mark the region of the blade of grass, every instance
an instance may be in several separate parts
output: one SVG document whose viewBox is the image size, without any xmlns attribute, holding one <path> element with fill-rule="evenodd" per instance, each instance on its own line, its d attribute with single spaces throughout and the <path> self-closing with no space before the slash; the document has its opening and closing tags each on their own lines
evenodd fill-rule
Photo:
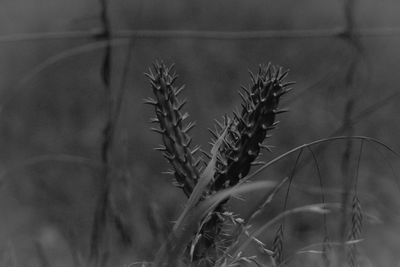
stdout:
<svg viewBox="0 0 400 267">
<path fill-rule="evenodd" d="M 242 252 L 251 244 L 252 238 L 256 238 L 264 232 L 270 227 L 283 219 L 288 216 L 299 213 L 307 213 L 307 212 L 311 213 L 324 214 L 330 212 L 330 208 L 337 208 L 341 206 L 337 203 L 320 203 L 318 204 L 312 204 L 294 208 L 283 212 L 278 215 L 250 234 L 248 238 L 236 249 L 235 254 Z"/>
<path fill-rule="evenodd" d="M 203 193 L 208 185 L 214 177 L 215 169 L 216 160 L 217 162 L 218 151 L 220 147 L 223 143 L 228 130 L 228 125 L 224 131 L 215 143 L 212 148 L 211 153 L 212 157 L 203 173 L 201 174 L 200 178 L 188 200 L 185 208 L 181 215 L 174 226 L 173 230 L 175 231 L 182 227 L 182 223 L 186 216 L 189 211 L 196 206 L 203 194 Z"/>
<path fill-rule="evenodd" d="M 389 146 L 382 142 L 374 138 L 363 136 L 338 136 L 336 137 L 332 137 L 320 139 L 315 141 L 298 146 L 276 157 L 262 166 L 251 174 L 243 178 L 241 182 L 245 182 L 253 178 L 267 168 L 290 155 L 304 148 L 310 147 L 321 144 L 341 140 L 353 139 L 354 140 L 363 140 L 380 145 L 390 152 L 396 156 L 400 158 L 400 154 L 393 149 Z"/>
<path fill-rule="evenodd" d="M 303 247 L 299 249 L 292 255 L 286 258 L 281 264 L 281 266 L 283 266 L 287 264 L 291 261 L 298 255 L 309 253 L 323 254 L 322 253 L 324 252 L 321 250 L 313 250 L 313 248 L 320 247 L 326 244 L 330 246 L 334 246 L 338 247 L 342 245 L 342 243 L 338 241 L 332 241 L 328 242 L 324 242 L 314 243 Z M 345 242 L 345 245 L 349 246 L 352 245 L 357 244 L 363 241 L 363 239 L 359 239 L 357 240 L 353 240 Z"/>
</svg>

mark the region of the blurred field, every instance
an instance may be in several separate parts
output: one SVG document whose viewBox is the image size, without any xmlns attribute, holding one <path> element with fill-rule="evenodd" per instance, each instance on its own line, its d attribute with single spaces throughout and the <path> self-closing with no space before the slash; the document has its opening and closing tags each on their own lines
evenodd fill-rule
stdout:
<svg viewBox="0 0 400 267">
<path fill-rule="evenodd" d="M 344 1 L 192 1 L 113 1 L 109 4 L 111 34 L 117 35 L 123 30 L 153 30 L 228 31 L 273 31 L 278 35 L 272 38 L 237 39 L 160 37 L 123 39 L 112 46 L 111 85 L 113 92 L 124 90 L 121 112 L 116 124 L 115 138 L 111 150 L 112 175 L 111 203 L 128 228 L 131 242 L 123 242 L 116 231 L 112 229 L 110 266 L 123 266 L 135 261 L 150 261 L 181 210 L 185 200 L 184 194 L 170 184 L 170 177 L 160 174 L 168 168 L 166 161 L 154 148 L 161 142 L 160 137 L 149 130 L 153 110 L 142 101 L 153 93 L 143 74 L 156 58 L 174 64 L 179 75 L 178 84 L 186 84 L 185 95 L 189 101 L 186 108 L 197 125 L 193 132 L 195 142 L 208 151 L 210 135 L 207 129 L 213 126 L 213 120 L 231 112 L 241 102 L 237 92 L 241 84 L 249 84 L 248 68 L 255 71 L 259 63 L 272 62 L 290 70 L 288 80 L 296 81 L 295 89 L 282 103 L 292 111 L 279 116 L 280 123 L 268 142 L 275 147 L 272 154 L 264 154 L 263 159 L 268 160 L 296 146 L 332 135 L 345 135 L 349 132 L 348 125 L 338 132 L 346 118 L 345 109 L 349 99 L 353 99 L 351 133 L 378 139 L 400 152 L 399 90 L 400 48 L 400 1 L 354 1 L 354 28 L 362 33 L 358 38 L 361 53 L 354 70 L 350 66 L 356 52 L 347 40 L 334 34 L 345 27 Z M 89 45 L 100 41 L 89 33 L 101 29 L 99 1 L 2 0 L 0 7 L 0 266 L 76 266 L 88 256 L 95 202 L 100 189 L 102 132 L 106 119 L 107 100 L 101 74 L 104 47 Z M 400 262 L 400 201 L 399 192 L 400 160 L 374 144 L 365 143 L 359 170 L 359 188 L 361 201 L 366 214 L 360 251 L 370 262 L 364 266 L 397 266 Z M 307 244 L 321 241 L 319 217 L 299 216 L 287 221 L 285 255 L 290 255 Z M 346 145 L 344 141 L 325 146 L 317 155 L 324 183 L 332 189 L 340 189 L 342 182 L 341 161 Z M 314 164 L 308 164 L 295 175 L 295 185 L 308 189 L 319 186 Z M 293 156 L 259 175 L 258 179 L 280 180 L 288 174 L 296 160 Z M 25 39 L 18 34 L 28 34 L 69 31 L 88 32 L 87 37 Z M 302 190 L 293 189 L 289 199 L 289 206 L 318 202 L 318 195 Z M 253 194 L 231 204 L 237 213 L 245 212 L 247 203 L 257 200 L 258 195 Z M 354 152 L 350 160 L 351 174 L 355 173 L 360 142 L 354 142 Z M 280 211 L 282 204 L 279 197 L 264 218 L 269 218 Z M 286 36 L 301 30 L 318 31 L 312 36 Z M 299 255 L 296 266 L 302 266 L 314 256 Z M 338 223 L 335 214 L 328 216 L 330 228 L 335 229 Z M 339 200 L 340 194 L 334 190 L 327 198 L 327 202 Z M 270 245 L 272 232 L 263 239 Z M 353 82 L 346 80 L 353 70 Z M 322 34 L 331 31 L 331 35 Z"/>
</svg>

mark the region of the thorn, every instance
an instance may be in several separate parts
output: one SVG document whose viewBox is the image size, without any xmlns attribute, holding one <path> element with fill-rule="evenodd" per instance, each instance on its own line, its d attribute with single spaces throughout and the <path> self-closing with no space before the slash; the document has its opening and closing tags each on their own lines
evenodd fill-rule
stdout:
<svg viewBox="0 0 400 267">
<path fill-rule="evenodd" d="M 235 130 L 231 130 L 230 133 L 233 137 L 233 138 L 236 142 L 239 138 L 240 140 L 241 135 L 239 131 Z"/>
<path fill-rule="evenodd" d="M 187 102 L 187 100 L 185 99 L 183 100 L 179 103 L 176 103 L 173 108 L 174 110 L 179 111 L 180 111 Z"/>
<path fill-rule="evenodd" d="M 288 72 L 289 74 L 289 70 L 287 70 L 283 72 L 278 79 L 280 81 L 284 79 L 286 76 L 287 78 Z"/>
<path fill-rule="evenodd" d="M 148 70 L 150 75 L 154 78 L 155 78 L 155 75 L 153 73 L 151 68 L 149 66 Z"/>
<path fill-rule="evenodd" d="M 207 143 L 210 144 L 212 147 L 214 145 L 217 140 L 213 137 L 211 137 L 210 140 L 211 141 Z"/>
<path fill-rule="evenodd" d="M 182 183 L 180 183 L 175 180 L 173 180 L 172 184 L 176 187 L 181 188 L 185 187 L 184 186 L 184 184 Z"/>
<path fill-rule="evenodd" d="M 189 117 L 189 115 L 186 111 L 181 117 L 181 121 L 183 121 Z"/>
<path fill-rule="evenodd" d="M 165 134 L 166 131 L 158 128 L 150 128 L 150 130 L 160 134 Z"/>
<path fill-rule="evenodd" d="M 160 65 L 163 65 L 159 63 L 161 62 L 156 61 L 158 62 L 155 62 L 152 64 L 155 71 L 159 72 L 160 71 L 162 66 Z"/>
<path fill-rule="evenodd" d="M 286 89 L 280 90 L 282 91 L 278 93 L 277 96 L 280 97 L 286 94 L 287 93 L 288 93 L 294 89 L 292 88 L 288 88 Z"/>
<path fill-rule="evenodd" d="M 243 85 L 240 86 L 240 87 L 248 96 L 249 98 L 251 94 L 249 89 Z"/>
<path fill-rule="evenodd" d="M 175 70 L 171 70 L 168 72 L 171 72 L 171 75 L 169 76 L 174 77 L 178 77 L 178 76 Z"/>
<path fill-rule="evenodd" d="M 246 124 L 245 125 L 247 129 L 250 129 L 254 127 L 255 123 L 252 121 L 251 121 Z"/>
<path fill-rule="evenodd" d="M 180 86 L 179 88 L 175 89 L 175 92 L 174 93 L 176 97 L 180 94 L 185 87 L 185 85 Z"/>
<path fill-rule="evenodd" d="M 282 71 L 282 67 L 279 67 L 276 72 L 275 75 L 274 79 L 277 80 L 278 80 L 279 77 Z"/>
<path fill-rule="evenodd" d="M 194 164 L 195 167 L 198 167 L 203 161 L 202 157 L 201 159 L 200 157 L 199 160 L 198 158 Z"/>
<path fill-rule="evenodd" d="M 262 93 L 265 91 L 261 89 L 259 90 L 258 91 L 258 99 L 261 103 L 261 101 L 263 98 Z"/>
<path fill-rule="evenodd" d="M 271 128 L 272 127 L 267 125 L 269 124 L 266 123 L 262 123 L 261 126 L 261 128 L 265 131 Z"/>
<path fill-rule="evenodd" d="M 228 166 L 228 163 L 226 159 L 221 157 L 222 156 L 217 156 L 217 158 L 224 167 Z"/>
<path fill-rule="evenodd" d="M 257 152 L 250 149 L 249 149 L 247 153 L 248 153 L 249 156 L 255 156 L 256 157 L 257 156 Z"/>
<path fill-rule="evenodd" d="M 146 104 L 147 104 L 155 106 L 159 103 L 154 99 L 150 97 L 149 97 L 143 100 L 145 105 Z"/>
<path fill-rule="evenodd" d="M 259 143 L 259 147 L 262 149 L 264 149 L 270 152 L 271 153 L 273 153 L 272 148 L 274 148 L 274 146 L 270 146 L 263 144 Z"/>
<path fill-rule="evenodd" d="M 248 123 L 247 120 L 246 121 L 244 117 L 240 117 L 239 120 L 239 122 L 245 126 L 246 127 Z"/>
<path fill-rule="evenodd" d="M 265 97 L 261 97 L 260 100 L 260 102 L 264 104 L 267 100 L 267 94 Z"/>
<path fill-rule="evenodd" d="M 253 74 L 251 70 L 248 70 L 248 72 L 250 76 L 251 80 L 253 83 L 254 84 L 256 84 L 257 79 L 256 79 L 254 74 Z"/>
<path fill-rule="evenodd" d="M 250 113 L 249 108 L 248 106 L 243 103 L 241 103 L 241 106 L 244 111 L 248 113 Z"/>
<path fill-rule="evenodd" d="M 238 91 L 239 96 L 241 97 L 243 102 L 247 103 L 248 102 L 248 98 L 245 97 L 242 92 Z"/>
<path fill-rule="evenodd" d="M 262 128 L 264 129 L 262 130 L 271 131 L 269 130 L 273 130 L 277 127 L 275 126 L 268 126 L 264 124 L 263 124 Z"/>
<path fill-rule="evenodd" d="M 153 149 L 157 151 L 163 151 L 161 152 L 167 151 L 167 150 L 166 146 L 163 145 L 160 145 L 160 146 Z"/>
<path fill-rule="evenodd" d="M 229 149 L 233 149 L 233 146 L 228 140 L 224 139 L 223 142 L 224 145 Z"/>
<path fill-rule="evenodd" d="M 178 117 L 174 123 L 173 122 L 173 127 L 178 128 L 178 127 L 181 128 L 181 125 L 183 120 L 182 116 L 178 116 L 180 115 L 176 116 Z"/>
<path fill-rule="evenodd" d="M 198 168 L 198 172 L 201 173 L 203 172 L 204 168 L 204 163 L 203 165 L 197 166 L 196 167 Z M 203 160 L 202 162 L 204 162 Z"/>
<path fill-rule="evenodd" d="M 190 137 L 188 137 L 187 141 L 183 143 L 183 146 L 187 148 L 189 147 L 192 141 L 192 138 Z"/>
<path fill-rule="evenodd" d="M 268 70 L 270 69 L 272 65 L 271 62 L 268 62 L 267 67 L 266 65 L 265 69 Z"/>
<path fill-rule="evenodd" d="M 162 89 L 161 88 L 161 86 L 157 84 L 153 81 L 150 81 L 151 86 L 155 89 L 158 90 Z"/>
<path fill-rule="evenodd" d="M 160 116 L 162 121 L 162 117 L 166 117 L 166 113 L 161 110 L 157 107 L 156 111 L 155 112 L 157 117 L 160 118 Z"/>
<path fill-rule="evenodd" d="M 227 126 L 231 124 L 231 120 L 229 116 L 226 114 L 223 116 L 224 122 L 224 127 L 221 129 L 225 129 L 225 127 L 229 127 Z"/>
<path fill-rule="evenodd" d="M 223 171 L 219 166 L 215 166 L 215 169 L 216 173 L 222 173 Z"/>
<path fill-rule="evenodd" d="M 192 149 L 191 154 L 193 155 L 197 153 L 200 149 L 200 146 L 199 145 L 197 146 L 196 147 Z"/>
<path fill-rule="evenodd" d="M 150 118 L 149 122 L 152 123 L 159 123 L 159 119 L 156 117 L 152 118 Z"/>
<path fill-rule="evenodd" d="M 171 85 L 175 82 L 178 77 L 177 75 L 173 74 L 173 75 L 170 82 L 169 81 L 169 85 Z"/>
<path fill-rule="evenodd" d="M 296 84 L 296 82 L 288 82 L 286 83 L 285 83 L 281 85 L 283 88 L 286 87 Z"/>
<path fill-rule="evenodd" d="M 175 64 L 176 63 L 172 63 L 167 69 L 167 71 L 171 71 L 174 70 Z"/>
<path fill-rule="evenodd" d="M 251 108 L 254 110 L 257 108 L 258 104 L 257 102 L 253 101 L 251 101 L 250 104 L 251 104 Z"/>
<path fill-rule="evenodd" d="M 222 123 L 216 119 L 214 119 L 214 121 L 216 125 L 216 126 L 220 127 L 220 130 L 224 129 L 225 126 L 222 124 L 224 123 Z"/>
<path fill-rule="evenodd" d="M 197 124 L 194 122 L 190 122 L 186 125 L 185 129 L 181 130 L 185 133 L 188 133 L 192 128 L 193 130 L 193 127 Z"/>
<path fill-rule="evenodd" d="M 200 152 L 209 159 L 213 158 L 211 156 L 211 155 L 204 151 L 205 150 L 200 149 Z"/>
<path fill-rule="evenodd" d="M 275 71 L 275 67 L 270 64 L 272 63 L 268 63 L 268 65 L 266 71 L 266 77 L 269 79 L 271 79 L 272 75 L 272 71 L 273 72 Z"/>
<path fill-rule="evenodd" d="M 164 152 L 163 154 L 165 158 L 166 158 L 171 161 L 175 159 L 176 158 L 174 154 L 170 154 L 169 152 Z"/>
<path fill-rule="evenodd" d="M 143 73 L 149 80 L 154 81 L 155 79 L 155 78 L 152 72 L 151 71 L 151 69 L 149 69 L 149 71 L 150 73 Z"/>
<path fill-rule="evenodd" d="M 284 113 L 290 111 L 287 109 L 274 109 L 273 112 L 275 114 L 279 114 Z"/>
<path fill-rule="evenodd" d="M 171 170 L 166 170 L 168 171 L 163 171 L 162 174 L 169 175 L 174 175 L 175 173 L 175 171 Z"/>
<path fill-rule="evenodd" d="M 219 135 L 211 129 L 210 128 L 206 129 L 211 133 L 214 138 L 217 139 L 219 138 Z"/>
</svg>

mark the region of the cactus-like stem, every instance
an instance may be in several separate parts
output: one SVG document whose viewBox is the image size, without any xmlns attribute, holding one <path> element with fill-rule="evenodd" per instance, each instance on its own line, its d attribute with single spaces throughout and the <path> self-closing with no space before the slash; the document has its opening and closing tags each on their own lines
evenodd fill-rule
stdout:
<svg viewBox="0 0 400 267">
<path fill-rule="evenodd" d="M 263 145 L 264 140 L 268 137 L 267 132 L 275 128 L 277 122 L 275 121 L 276 115 L 287 110 L 278 109 L 280 97 L 291 90 L 287 87 L 293 83 L 283 83 L 283 80 L 286 76 L 288 72 L 282 72 L 282 69 L 269 65 L 265 66 L 260 66 L 257 75 L 250 73 L 252 82 L 250 88 L 242 87 L 243 91 L 238 93 L 242 99 L 242 108 L 241 112 L 234 112 L 233 123 L 230 123 L 224 144 L 221 148 L 217 163 L 213 182 L 210 187 L 210 192 L 217 192 L 231 186 L 235 185 L 248 174 L 252 165 L 260 154 L 260 150 L 265 148 L 269 151 L 269 146 Z M 224 246 L 218 248 L 218 244 L 225 244 L 223 230 L 226 222 L 218 215 L 224 212 L 224 208 L 223 203 L 215 209 L 213 214 L 207 218 L 207 222 L 203 223 L 202 232 L 201 230 L 202 237 L 197 242 L 198 246 L 194 253 L 194 259 L 198 259 L 207 258 L 212 264 Z M 222 123 L 217 121 L 215 131 L 211 131 L 214 139 L 219 138 L 220 132 L 228 126 L 227 122 L 232 120 L 226 117 Z"/>
<path fill-rule="evenodd" d="M 163 152 L 164 157 L 167 159 L 173 168 L 173 173 L 176 180 L 176 186 L 182 188 L 185 194 L 189 197 L 199 177 L 199 172 L 197 168 L 200 161 L 196 156 L 197 148 L 191 148 L 191 143 L 192 139 L 188 133 L 195 126 L 194 122 L 184 123 L 189 114 L 181 112 L 186 101 L 178 100 L 178 95 L 184 87 L 176 87 L 173 85 L 177 77 L 175 73 L 171 73 L 173 66 L 169 67 L 162 63 L 156 62 L 153 67 L 153 72 L 150 68 L 149 73 L 145 74 L 149 79 L 154 93 L 155 99 L 147 98 L 146 103 L 154 106 L 156 115 L 151 121 L 159 124 L 159 128 L 151 128 L 162 135 L 163 145 L 156 149 Z"/>
<path fill-rule="evenodd" d="M 286 87 L 292 83 L 281 84 L 285 76 L 286 78 L 287 72 L 282 72 L 281 68 L 276 68 L 270 65 L 266 66 L 260 66 L 257 75 L 251 74 L 252 80 L 252 85 L 248 88 L 242 87 L 243 93 L 239 92 L 242 99 L 242 110 L 240 114 L 234 112 L 234 124 L 230 129 L 220 158 L 213 188 L 213 190 L 218 191 L 224 188 L 237 184 L 239 180 L 247 175 L 251 167 L 259 155 L 262 148 L 270 149 L 261 143 L 268 137 L 267 132 L 275 128 L 276 124 L 275 119 L 276 115 L 287 110 L 278 109 L 279 100 L 281 96 L 291 90 Z"/>
</svg>

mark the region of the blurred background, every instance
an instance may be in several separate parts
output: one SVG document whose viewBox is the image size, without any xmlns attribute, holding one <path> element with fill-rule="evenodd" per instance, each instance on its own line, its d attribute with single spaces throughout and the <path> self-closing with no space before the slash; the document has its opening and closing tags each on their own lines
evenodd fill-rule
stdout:
<svg viewBox="0 0 400 267">
<path fill-rule="evenodd" d="M 149 118 L 153 116 L 152 107 L 143 104 L 143 99 L 152 95 L 151 88 L 144 74 L 156 59 L 175 64 L 179 78 L 176 84 L 187 84 L 183 95 L 188 98 L 187 110 L 197 125 L 192 132 L 195 142 L 207 150 L 213 122 L 240 105 L 239 87 L 250 83 L 248 70 L 257 71 L 258 64 L 271 62 L 291 71 L 286 81 L 296 81 L 295 88 L 281 103 L 291 111 L 277 117 L 281 122 L 267 143 L 274 146 L 273 153 L 265 153 L 261 158 L 267 161 L 298 145 L 334 135 L 362 135 L 379 139 L 396 151 L 400 151 L 399 90 L 400 48 L 400 3 L 394 0 L 276 1 L 209 1 L 159 1 L 104 1 L 18 0 L 1 0 L 0 6 L 0 259 L 2 266 L 84 266 L 91 252 L 96 204 L 107 186 L 110 211 L 101 235 L 109 250 L 108 266 L 121 266 L 137 261 L 150 261 L 184 205 L 185 197 L 182 191 L 171 185 L 171 177 L 161 173 L 169 168 L 162 155 L 153 149 L 161 142 L 160 136 L 150 131 Z M 360 250 L 365 266 L 397 266 L 400 262 L 399 171 L 399 160 L 382 147 L 367 142 L 363 145 L 359 169 L 360 141 L 341 141 L 315 147 L 321 177 L 326 190 L 326 202 L 339 201 L 341 187 L 358 173 L 358 192 L 365 213 Z M 286 221 L 284 255 L 290 257 L 303 246 L 322 241 L 322 219 L 317 216 L 300 215 Z M 308 151 L 304 151 L 288 202 L 289 207 L 320 202 L 318 173 Z M 259 175 L 257 179 L 280 180 L 289 174 L 295 163 L 295 154 Z M 240 214 L 261 196 L 261 192 L 232 201 L 231 209 Z M 282 211 L 282 197 L 277 198 L 258 224 Z M 337 240 L 339 223 L 335 214 L 327 216 L 332 241 Z M 315 255 L 304 254 L 295 256 L 294 267 L 312 261 Z M 273 231 L 261 239 L 271 246 Z M 108 124 L 113 129 L 111 137 L 103 134 Z M 342 161 L 350 147 L 347 166 Z"/>
</svg>

